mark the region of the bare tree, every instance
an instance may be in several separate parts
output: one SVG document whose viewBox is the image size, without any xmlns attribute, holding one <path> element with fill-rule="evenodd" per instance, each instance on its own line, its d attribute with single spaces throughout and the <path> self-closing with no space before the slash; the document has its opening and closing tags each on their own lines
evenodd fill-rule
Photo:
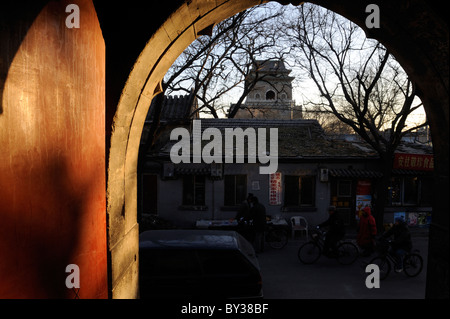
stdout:
<svg viewBox="0 0 450 319">
<path fill-rule="evenodd" d="M 404 135 L 428 124 L 424 123 L 414 127 L 407 127 L 407 117 L 422 105 L 417 102 L 415 84 L 410 81 L 404 71 L 386 49 L 378 42 L 366 39 L 362 31 L 354 24 L 330 11 L 311 5 L 298 6 L 298 14 L 284 26 L 285 34 L 291 41 L 297 52 L 296 61 L 312 80 L 320 94 L 320 101 L 312 102 L 320 111 L 332 113 L 338 120 L 347 125 L 378 153 L 384 169 L 383 178 L 378 184 L 376 207 L 378 226 L 382 225 L 387 193 L 395 151 Z"/>
<path fill-rule="evenodd" d="M 226 96 L 233 92 L 239 94 L 237 99 L 239 107 L 257 81 L 262 80 L 263 76 L 250 79 L 249 75 L 252 68 L 256 63 L 256 57 L 268 57 L 283 54 L 280 50 L 275 49 L 276 45 L 275 30 L 273 21 L 282 16 L 283 8 L 278 6 L 278 10 L 273 10 L 273 6 L 257 6 L 229 18 L 210 29 L 210 34 L 202 35 L 183 52 L 168 71 L 161 84 L 161 92 L 153 100 L 153 118 L 146 140 L 140 151 L 144 154 L 153 146 L 162 129 L 159 122 L 165 95 L 180 93 L 185 94 L 194 94 L 197 98 L 199 107 L 190 115 L 201 113 L 211 115 L 217 119 L 223 113 L 232 118 L 236 113 L 238 108 L 228 113 L 229 103 L 224 102 Z"/>
<path fill-rule="evenodd" d="M 239 109 L 245 108 L 244 100 L 259 81 L 264 81 L 265 74 L 256 60 L 284 59 L 290 61 L 292 66 L 298 66 L 305 77 L 309 77 L 319 93 L 319 99 L 311 98 L 307 104 L 313 106 L 316 114 L 330 114 L 356 133 L 378 153 L 384 169 L 383 179 L 378 183 L 377 218 L 379 225 L 383 222 L 384 207 L 395 151 L 404 135 L 426 125 L 425 123 L 412 127 L 407 126 L 408 116 L 422 105 L 416 98 L 416 87 L 388 51 L 380 43 L 366 38 L 359 27 L 332 12 L 310 4 L 305 4 L 291 10 L 268 3 L 243 12 L 224 21 L 213 28 L 211 35 L 201 37 L 186 50 L 170 69 L 163 82 L 163 94 L 173 94 L 179 92 L 194 92 L 199 101 L 199 111 L 219 118 L 220 111 L 231 119 Z M 232 91 L 237 105 L 228 111 L 223 101 Z M 160 105 L 155 108 L 158 115 Z"/>
<path fill-rule="evenodd" d="M 256 6 L 224 21 L 215 27 L 212 36 L 204 36 L 195 41 L 177 60 L 171 68 L 165 78 L 164 87 L 167 94 L 172 94 L 178 92 L 194 92 L 199 101 L 199 111 L 217 118 L 220 112 L 231 119 L 243 104 L 244 100 L 257 82 L 264 80 L 264 74 L 256 72 L 257 77 L 250 77 L 251 71 L 258 67 L 257 59 L 279 59 L 286 53 L 277 46 L 276 31 L 277 19 L 282 16 L 284 8 L 271 6 Z M 228 111 L 229 104 L 226 97 L 233 94 L 237 106 Z"/>
</svg>

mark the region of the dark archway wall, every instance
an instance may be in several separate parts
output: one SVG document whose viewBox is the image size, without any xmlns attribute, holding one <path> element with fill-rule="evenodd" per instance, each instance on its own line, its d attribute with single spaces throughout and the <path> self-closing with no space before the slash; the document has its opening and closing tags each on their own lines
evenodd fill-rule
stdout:
<svg viewBox="0 0 450 319">
<path fill-rule="evenodd" d="M 120 6 L 106 6 L 100 1 L 94 2 L 98 10 L 107 48 L 107 129 L 111 123 L 111 138 L 107 140 L 108 150 L 108 190 L 109 250 L 111 258 L 111 297 L 137 297 L 138 226 L 136 220 L 137 155 L 141 130 L 150 101 L 158 91 L 158 84 L 173 61 L 198 35 L 200 31 L 238 12 L 262 2 L 253 0 L 185 0 L 166 2 L 162 11 L 157 4 L 142 9 L 135 1 L 127 2 L 129 10 Z M 431 124 L 436 158 L 436 198 L 430 240 L 430 259 L 427 293 L 428 297 L 448 297 L 448 247 L 444 242 L 448 244 L 448 200 L 443 200 L 448 194 L 448 42 L 448 25 L 443 17 L 443 3 L 422 0 L 388 1 L 315 0 L 311 2 L 327 7 L 357 23 L 371 36 L 379 40 L 389 48 L 417 83 Z M 364 24 L 367 15 L 365 6 L 375 2 L 380 5 L 382 26 L 379 30 L 367 30 Z M 126 83 L 121 94 L 117 91 L 124 83 L 126 77 Z M 122 42 L 126 37 L 131 37 L 125 46 Z M 120 69 L 116 68 L 118 62 L 124 63 Z M 440 284 L 443 278 L 447 278 L 446 284 Z M 278 1 L 286 3 L 299 1 Z"/>
<path fill-rule="evenodd" d="M 0 298 L 75 298 L 75 292 L 66 287 L 66 265 L 77 264 L 80 270 L 80 298 L 108 298 L 106 224 L 105 141 L 105 46 L 97 16 L 91 0 L 70 1 L 3 1 L 0 5 L 0 146 Z M 80 29 L 68 29 L 65 24 L 67 4 L 79 4 L 81 21 Z"/>
<path fill-rule="evenodd" d="M 101 0 L 91 0 L 41 1 L 1 1 L 0 9 L 0 157 L 0 297 L 18 298 L 75 297 L 65 286 L 65 266 L 72 263 L 79 264 L 81 271 L 80 298 L 138 298 L 138 226 L 136 221 L 137 161 L 139 142 L 144 119 L 152 98 L 158 91 L 158 83 L 174 60 L 197 36 L 203 29 L 261 1 L 249 0 L 174 0 L 161 3 L 129 0 L 125 3 Z M 385 1 L 314 0 L 319 4 L 332 9 L 364 27 L 365 7 L 374 1 L 380 5 L 382 22 L 381 30 L 367 30 L 369 35 L 383 42 L 395 55 L 418 84 L 431 123 L 436 159 L 436 197 L 431 231 L 427 297 L 448 297 L 448 190 L 448 119 L 448 26 L 442 16 L 444 11 L 443 2 L 419 0 Z M 64 26 L 65 8 L 70 3 L 80 4 L 82 28 L 71 31 Z"/>
</svg>

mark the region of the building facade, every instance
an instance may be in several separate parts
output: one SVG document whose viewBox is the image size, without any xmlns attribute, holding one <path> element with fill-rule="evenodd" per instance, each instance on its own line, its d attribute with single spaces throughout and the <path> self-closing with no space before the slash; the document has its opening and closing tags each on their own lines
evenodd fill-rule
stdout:
<svg viewBox="0 0 450 319">
<path fill-rule="evenodd" d="M 249 161 L 248 143 L 245 144 L 245 152 L 243 161 L 238 160 L 235 151 L 233 161 L 226 161 L 224 142 L 221 162 L 205 163 L 204 160 L 194 164 L 194 152 L 190 153 L 190 163 L 174 163 L 170 154 L 178 140 L 169 140 L 167 135 L 162 147 L 147 155 L 147 160 L 141 174 L 142 214 L 156 214 L 176 227 L 185 228 L 193 228 L 198 220 L 227 220 L 235 217 L 239 206 L 245 199 L 248 193 L 253 193 L 265 207 L 268 215 L 288 219 L 294 216 L 304 216 L 310 224 L 318 224 L 327 219 L 329 205 L 335 206 L 339 214 L 349 228 L 355 226 L 359 217 L 358 212 L 367 205 L 373 207 L 378 181 L 382 176 L 377 154 L 367 145 L 358 141 L 335 140 L 326 136 L 316 120 L 198 119 L 201 123 L 201 132 L 213 128 L 225 134 L 226 130 L 242 129 L 245 133 L 250 128 L 257 132 L 262 128 L 276 128 L 278 132 L 278 159 L 276 171 L 271 174 L 261 174 L 260 168 L 268 165 Z M 428 218 L 431 211 L 431 188 L 432 178 L 429 173 L 409 167 L 398 167 L 393 170 L 388 204 L 386 203 L 385 223 L 392 223 L 395 215 L 402 214 L 414 224 L 425 223 L 421 220 Z M 191 142 L 190 147 L 193 152 L 195 135 L 192 124 L 189 128 Z M 404 152 L 425 153 L 424 149 L 399 149 Z M 203 140 L 202 149 L 206 148 L 208 140 Z M 430 159 L 430 155 L 422 154 L 424 158 Z"/>
</svg>

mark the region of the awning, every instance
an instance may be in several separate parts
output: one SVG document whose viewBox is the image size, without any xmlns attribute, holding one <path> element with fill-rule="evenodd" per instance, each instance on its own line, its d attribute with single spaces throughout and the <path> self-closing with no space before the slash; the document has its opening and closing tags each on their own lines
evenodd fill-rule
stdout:
<svg viewBox="0 0 450 319">
<path fill-rule="evenodd" d="M 392 175 L 399 175 L 418 176 L 422 176 L 426 175 L 431 176 L 433 175 L 433 171 L 417 170 L 399 169 L 393 169 L 392 171 Z"/>
<path fill-rule="evenodd" d="M 335 177 L 356 178 L 380 178 L 384 175 L 381 172 L 372 170 L 358 169 L 330 169 L 329 172 L 330 176 Z"/>
<path fill-rule="evenodd" d="M 176 164 L 175 167 L 175 173 L 179 175 L 207 175 L 211 174 L 211 169 L 210 165 L 204 164 Z"/>
</svg>

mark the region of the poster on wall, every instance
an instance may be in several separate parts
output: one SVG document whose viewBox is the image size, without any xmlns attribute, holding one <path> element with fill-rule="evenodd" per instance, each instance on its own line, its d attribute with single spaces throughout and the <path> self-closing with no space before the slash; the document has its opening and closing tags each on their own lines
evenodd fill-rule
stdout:
<svg viewBox="0 0 450 319">
<path fill-rule="evenodd" d="M 367 206 L 371 208 L 371 204 L 372 196 L 370 195 L 356 195 L 356 218 L 359 219 L 361 211 Z"/>
<path fill-rule="evenodd" d="M 370 194 L 371 194 L 371 182 L 368 180 L 358 180 L 356 187 L 356 205 L 355 209 L 356 219 L 359 220 L 361 216 L 361 211 L 367 206 L 371 208 L 371 202 L 372 198 Z"/>
<path fill-rule="evenodd" d="M 408 226 L 415 226 L 424 227 L 428 226 L 431 222 L 431 213 L 423 212 L 413 212 L 415 213 L 410 213 L 408 214 L 408 218 L 407 220 Z"/>
<path fill-rule="evenodd" d="M 281 184 L 281 175 L 280 171 L 270 175 L 269 186 L 270 184 L 269 191 L 269 205 L 281 205 L 281 193 L 282 189 Z"/>
<path fill-rule="evenodd" d="M 417 226 L 418 224 L 418 215 L 420 214 L 416 213 L 409 213 L 408 216 L 407 222 L 408 226 Z"/>
<path fill-rule="evenodd" d="M 394 221 L 393 221 L 395 224 L 395 220 L 398 218 L 402 218 L 404 222 L 405 221 L 406 223 L 406 213 L 404 212 L 395 212 L 394 215 L 394 219 L 393 217 Z"/>
<path fill-rule="evenodd" d="M 418 213 L 418 226 L 421 227 L 425 227 L 430 225 L 431 223 L 431 213 L 429 212 L 420 212 L 422 213 Z"/>
</svg>

